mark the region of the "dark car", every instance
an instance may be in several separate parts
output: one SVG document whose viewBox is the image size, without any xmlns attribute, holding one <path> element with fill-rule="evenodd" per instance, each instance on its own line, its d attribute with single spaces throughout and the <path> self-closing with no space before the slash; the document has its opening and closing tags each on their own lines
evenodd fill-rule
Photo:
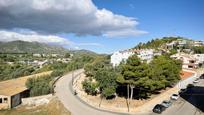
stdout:
<svg viewBox="0 0 204 115">
<path fill-rule="evenodd" d="M 200 77 L 200 79 L 204 79 L 204 75 L 203 73 Z"/>
<path fill-rule="evenodd" d="M 183 94 L 187 92 L 187 89 L 183 88 L 184 89 L 180 89 L 179 94 L 179 95 Z"/>
<path fill-rule="evenodd" d="M 188 84 L 187 87 L 187 89 L 193 88 L 195 86 L 192 84 Z"/>
<path fill-rule="evenodd" d="M 160 104 L 167 108 L 171 106 L 172 104 L 173 103 L 169 100 L 165 100 Z"/>
<path fill-rule="evenodd" d="M 155 105 L 155 107 L 153 109 L 154 114 L 155 113 L 159 113 L 159 114 L 163 112 L 166 108 L 166 107 L 160 104 L 159 104 Z"/>
</svg>

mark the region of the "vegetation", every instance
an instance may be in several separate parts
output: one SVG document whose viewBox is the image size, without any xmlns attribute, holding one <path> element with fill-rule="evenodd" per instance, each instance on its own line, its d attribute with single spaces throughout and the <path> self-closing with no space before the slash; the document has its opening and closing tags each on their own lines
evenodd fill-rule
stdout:
<svg viewBox="0 0 204 115">
<path fill-rule="evenodd" d="M 0 66 L 0 81 L 11 79 L 20 77 L 29 75 L 35 71 L 35 68 L 32 66 L 27 66 L 20 64 L 12 64 L 14 65 L 5 64 L 1 63 Z"/>
<path fill-rule="evenodd" d="M 35 42 L 18 41 L 12 41 L 10 42 L 2 42 L 0 46 L 0 52 L 3 53 L 33 53 L 44 54 L 42 53 L 48 54 L 52 54 L 54 53 L 59 54 L 63 54 L 69 52 L 69 50 L 63 48 L 58 46 L 53 46 L 41 43 Z"/>
<path fill-rule="evenodd" d="M 180 39 L 184 39 L 181 37 L 164 37 L 161 39 L 154 39 L 150 41 L 149 41 L 146 43 L 140 43 L 134 48 L 139 49 L 147 49 L 145 48 L 152 49 L 156 49 L 167 43 L 169 43 L 176 40 Z"/>
<path fill-rule="evenodd" d="M 116 94 L 120 94 L 121 92 L 120 88 L 124 86 L 128 87 L 127 88 L 127 97 L 132 99 L 133 97 L 138 98 L 146 98 L 152 94 L 157 92 L 162 89 L 173 86 L 176 82 L 177 83 L 180 78 L 181 62 L 174 60 L 167 56 L 161 56 L 155 57 L 148 65 L 146 62 L 142 62 L 137 56 L 138 55 L 133 55 L 125 62 L 127 63 L 122 63 L 119 67 L 115 68 L 112 68 L 109 63 L 109 59 L 106 57 L 97 59 L 92 63 L 85 66 L 85 72 L 88 78 L 83 82 L 83 87 L 88 94 L 92 95 L 96 95 L 96 93 L 100 93 L 102 97 L 108 98 Z M 98 88 L 99 92 L 96 92 Z M 134 93 L 135 90 L 138 93 Z M 130 90 L 130 95 L 129 93 Z"/>
<path fill-rule="evenodd" d="M 97 92 L 103 94 L 100 96 L 107 98 L 115 94 L 117 86 L 116 80 L 117 76 L 117 74 L 112 67 L 109 62 L 109 61 L 108 57 L 104 56 L 106 57 L 98 57 L 93 63 L 85 65 L 85 72 L 87 76 L 90 79 L 85 80 L 83 83 L 83 87 L 88 94 L 95 95 L 97 88 L 99 91 Z M 93 83 L 94 83 L 98 84 L 96 86 L 95 84 L 93 89 L 96 91 L 93 93 L 89 93 L 92 92 L 92 88 L 89 88 L 88 90 L 87 86 L 93 86 Z"/>
<path fill-rule="evenodd" d="M 198 47 L 193 47 L 193 49 L 194 53 L 199 54 L 204 54 L 204 46 L 196 46 Z"/>
<path fill-rule="evenodd" d="M 67 64 L 65 63 L 59 62 L 55 62 L 52 64 L 47 65 L 42 68 L 36 72 L 47 71 L 51 70 L 53 71 L 51 75 L 34 78 L 30 78 L 26 83 L 26 85 L 30 90 L 30 96 L 34 96 L 43 95 L 47 94 L 52 93 L 53 89 L 52 83 L 53 83 L 54 78 L 61 76 L 66 73 L 76 69 L 83 68 L 85 64 L 90 63 L 94 60 L 94 57 L 85 55 L 84 55 L 80 57 L 74 57 L 71 62 Z M 90 90 L 90 94 L 94 94 L 94 86 L 95 88 L 97 84 L 91 84 L 90 86 L 89 83 L 85 83 L 85 84 L 89 84 L 85 86 L 88 91 Z"/>
</svg>

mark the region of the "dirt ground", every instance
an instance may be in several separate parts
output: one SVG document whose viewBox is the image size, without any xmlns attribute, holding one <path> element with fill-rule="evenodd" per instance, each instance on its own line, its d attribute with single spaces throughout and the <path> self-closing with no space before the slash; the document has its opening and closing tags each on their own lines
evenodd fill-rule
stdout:
<svg viewBox="0 0 204 115">
<path fill-rule="evenodd" d="M 65 109 L 61 102 L 55 97 L 53 97 L 49 103 L 44 105 L 36 106 L 21 105 L 17 107 L 10 110 L 6 110 L 0 111 L 0 115 L 71 115 L 71 113 Z"/>
<path fill-rule="evenodd" d="M 91 105 L 102 109 L 114 111 L 121 112 L 128 112 L 128 110 L 127 99 L 123 97 L 118 97 L 110 100 L 106 100 L 106 99 L 101 100 L 100 95 L 94 96 L 88 95 L 84 92 L 82 84 L 82 80 L 83 82 L 86 78 L 84 74 L 83 74 L 79 76 L 81 77 L 76 78 L 75 81 L 73 89 L 76 90 L 78 94 L 77 95 L 83 100 Z M 149 102 L 155 98 L 159 96 L 157 95 L 151 95 L 151 97 L 150 98 L 141 100 L 133 99 L 130 104 L 130 111 L 133 112 L 137 112 L 139 111 L 138 108 L 139 107 Z M 166 90 L 162 90 L 161 89 L 160 94 L 164 94 L 162 93 L 167 92 L 171 89 L 169 88 L 164 89 Z"/>
</svg>

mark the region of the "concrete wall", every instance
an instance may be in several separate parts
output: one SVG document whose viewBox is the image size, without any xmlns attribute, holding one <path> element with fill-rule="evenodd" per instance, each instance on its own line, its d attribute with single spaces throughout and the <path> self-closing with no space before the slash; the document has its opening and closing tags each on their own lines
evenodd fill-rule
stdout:
<svg viewBox="0 0 204 115">
<path fill-rule="evenodd" d="M 192 76 L 184 80 L 179 81 L 179 83 L 177 85 L 178 88 L 181 89 L 186 88 L 188 84 L 192 84 L 194 80 L 198 77 L 198 74 L 196 72 L 188 70 L 184 70 L 186 71 L 194 73 Z"/>
<path fill-rule="evenodd" d="M 21 104 L 21 98 L 20 94 L 17 94 L 11 97 L 11 108 L 15 107 L 20 104 Z"/>
<path fill-rule="evenodd" d="M 0 110 L 5 109 L 9 109 L 11 105 L 9 104 L 11 104 L 10 101 L 10 96 L 8 96 L 0 95 L 1 100 L 2 98 L 2 103 L 0 103 Z M 6 99 L 8 100 L 5 100 Z"/>
</svg>

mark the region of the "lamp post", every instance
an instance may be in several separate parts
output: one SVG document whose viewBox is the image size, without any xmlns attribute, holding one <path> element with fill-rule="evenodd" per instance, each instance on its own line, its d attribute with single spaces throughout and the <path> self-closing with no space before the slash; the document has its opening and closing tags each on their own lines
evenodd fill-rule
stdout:
<svg viewBox="0 0 204 115">
<path fill-rule="evenodd" d="M 74 83 L 74 68 L 72 64 L 72 87 Z"/>
</svg>

